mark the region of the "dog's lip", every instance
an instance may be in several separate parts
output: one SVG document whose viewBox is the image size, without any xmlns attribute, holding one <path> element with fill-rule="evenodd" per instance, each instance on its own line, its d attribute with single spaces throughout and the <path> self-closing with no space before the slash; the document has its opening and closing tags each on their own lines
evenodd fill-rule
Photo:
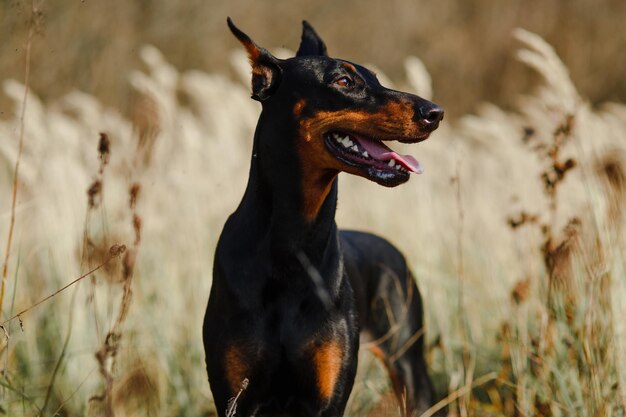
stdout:
<svg viewBox="0 0 626 417">
<path fill-rule="evenodd" d="M 396 170 L 400 172 L 406 173 L 410 172 L 418 174 L 422 173 L 423 169 L 418 161 L 411 155 L 401 155 L 390 148 L 383 142 L 396 141 L 407 143 L 416 143 L 426 139 L 427 135 L 416 138 L 402 138 L 387 140 L 384 141 L 370 138 L 360 134 L 332 131 L 325 134 L 327 141 L 331 147 L 339 151 L 342 155 L 355 162 L 369 166 L 374 166 L 378 168 Z"/>
<path fill-rule="evenodd" d="M 423 135 L 415 137 L 407 138 L 391 139 L 402 143 L 409 144 L 415 144 L 423 141 L 429 138 L 431 132 L 428 132 Z"/>
</svg>

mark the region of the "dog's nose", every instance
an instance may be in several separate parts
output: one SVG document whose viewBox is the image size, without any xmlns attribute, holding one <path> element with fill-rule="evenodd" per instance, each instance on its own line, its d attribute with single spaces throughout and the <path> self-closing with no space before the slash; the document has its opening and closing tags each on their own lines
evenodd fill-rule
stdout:
<svg viewBox="0 0 626 417">
<path fill-rule="evenodd" d="M 426 102 L 419 106 L 415 114 L 416 121 L 424 131 L 431 132 L 439 127 L 439 123 L 443 117 L 443 109 L 434 103 Z"/>
<path fill-rule="evenodd" d="M 444 115 L 444 112 L 442 108 L 436 105 L 432 105 L 425 108 L 420 109 L 420 111 L 424 120 L 430 123 L 434 123 L 438 122 L 442 120 Z"/>
</svg>

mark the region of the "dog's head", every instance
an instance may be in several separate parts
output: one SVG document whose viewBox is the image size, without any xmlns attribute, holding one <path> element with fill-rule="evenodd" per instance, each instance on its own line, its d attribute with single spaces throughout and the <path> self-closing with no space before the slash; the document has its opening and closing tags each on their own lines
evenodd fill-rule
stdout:
<svg viewBox="0 0 626 417">
<path fill-rule="evenodd" d="M 303 22 L 302 40 L 295 57 L 283 60 L 276 58 L 265 49 L 258 46 L 228 19 L 230 29 L 246 48 L 252 67 L 252 97 L 263 104 L 263 111 L 289 126 L 296 126 L 295 145 L 303 172 L 346 172 L 364 177 L 385 186 L 395 186 L 408 181 L 411 172 L 420 174 L 422 169 L 417 160 L 409 155 L 400 155 L 389 148 L 386 143 L 393 141 L 415 143 L 425 140 L 438 126 L 443 117 L 443 110 L 435 104 L 415 95 L 386 88 L 381 85 L 373 72 L 361 66 L 348 61 L 329 57 L 324 42 L 307 22 Z"/>
</svg>

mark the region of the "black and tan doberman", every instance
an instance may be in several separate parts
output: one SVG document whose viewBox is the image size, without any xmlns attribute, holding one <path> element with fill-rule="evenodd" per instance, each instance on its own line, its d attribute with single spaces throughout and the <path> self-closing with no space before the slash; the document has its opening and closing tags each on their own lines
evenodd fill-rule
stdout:
<svg viewBox="0 0 626 417">
<path fill-rule="evenodd" d="M 390 142 L 416 143 L 425 140 L 440 123 L 444 113 L 439 106 L 412 94 L 387 89 L 378 82 L 375 74 L 362 66 L 327 56 L 325 44 L 306 21 L 296 57 L 282 60 L 257 45 L 228 19 L 230 30 L 246 48 L 252 68 L 252 98 L 262 103 L 262 110 L 255 133 L 248 184 L 240 204 L 227 221 L 220 236 L 215 255 L 212 287 L 204 322 L 203 334 L 210 385 L 220 417 L 283 416 L 342 416 L 354 382 L 360 338 L 368 337 L 376 354 L 384 361 L 405 415 L 417 415 L 433 403 L 433 392 L 424 361 L 422 300 L 402 254 L 387 241 L 372 234 L 336 229 L 337 177 L 342 170 L 391 188 L 408 181 L 410 174 L 422 172 L 419 164 L 413 156 L 397 154 L 386 145 Z"/>
</svg>

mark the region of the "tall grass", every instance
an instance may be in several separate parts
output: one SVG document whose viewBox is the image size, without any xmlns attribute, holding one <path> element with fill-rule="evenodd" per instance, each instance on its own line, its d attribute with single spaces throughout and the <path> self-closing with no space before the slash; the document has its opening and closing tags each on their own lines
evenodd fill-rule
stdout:
<svg viewBox="0 0 626 417">
<path fill-rule="evenodd" d="M 213 249 L 226 216 L 236 206 L 245 186 L 258 105 L 249 99 L 247 59 L 239 53 L 232 54 L 232 66 L 242 79 L 236 81 L 220 73 L 176 70 L 153 46 L 139 51 L 145 69 L 129 74 L 134 105 L 129 118 L 77 90 L 46 104 L 29 91 L 13 247 L 6 290 L 12 299 L 1 313 L 8 319 L 109 258 L 112 244 L 127 245 L 126 254 L 5 326 L 11 344 L 2 343 L 7 373 L 3 379 L 0 405 L 7 415 L 212 415 L 213 411 L 205 370 L 200 328 L 210 286 Z M 514 112 L 487 104 L 452 125 L 445 123 L 428 142 L 403 149 L 416 155 L 427 171 L 400 188 L 384 189 L 357 177 L 340 176 L 339 226 L 370 230 L 393 240 L 408 256 L 425 299 L 429 360 L 438 391 L 451 415 L 599 416 L 624 415 L 626 350 L 623 316 L 626 311 L 624 220 L 626 144 L 626 105 L 613 103 L 594 109 L 578 93 L 561 61 L 548 44 L 529 32 L 515 34 L 522 45 L 518 58 L 542 77 L 537 89 L 520 98 Z M 0 121 L 0 196 L 0 236 L 7 236 L 12 170 L 18 153 L 19 118 Z M 386 392 L 386 377 L 365 355 L 349 408 L 350 416 L 364 416 Z M 407 80 L 393 80 L 427 96 L 432 86 L 417 58 L 409 58 Z M 23 103 L 24 85 L 7 79 L 2 88 L 18 109 Z M 100 132 L 106 132 L 107 146 L 99 142 Z M 394 416 L 395 406 L 388 406 L 383 413 Z"/>
</svg>

